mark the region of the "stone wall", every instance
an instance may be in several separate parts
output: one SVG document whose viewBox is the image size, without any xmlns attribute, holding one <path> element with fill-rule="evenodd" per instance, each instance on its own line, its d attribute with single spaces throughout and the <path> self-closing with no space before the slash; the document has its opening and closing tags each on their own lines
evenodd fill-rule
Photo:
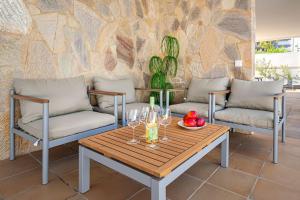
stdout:
<svg viewBox="0 0 300 200">
<path fill-rule="evenodd" d="M 181 87 L 188 84 L 192 76 L 205 77 L 216 77 L 225 76 L 251 79 L 253 72 L 252 62 L 253 54 L 254 22 L 254 0 L 1 0 L 0 5 L 0 160 L 8 157 L 8 146 L 9 90 L 12 86 L 13 78 L 60 78 L 84 75 L 89 83 L 93 76 L 98 75 L 110 78 L 130 77 L 134 78 L 136 86 L 142 87 L 147 85 L 149 81 L 148 61 L 153 54 L 159 54 L 160 43 L 163 36 L 169 34 L 178 38 L 180 45 L 179 68 L 177 77 L 171 81 Z M 33 147 L 22 140 L 17 139 L 17 153 L 32 151 Z M 234 62 L 237 58 L 243 60 L 244 66 L 239 70 L 234 70 Z"/>
</svg>

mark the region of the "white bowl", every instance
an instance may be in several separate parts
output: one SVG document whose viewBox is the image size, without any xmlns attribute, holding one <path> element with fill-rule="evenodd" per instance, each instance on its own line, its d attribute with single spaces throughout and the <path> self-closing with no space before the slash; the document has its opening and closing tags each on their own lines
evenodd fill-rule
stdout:
<svg viewBox="0 0 300 200">
<path fill-rule="evenodd" d="M 198 130 L 205 127 L 206 126 L 206 122 L 204 126 L 198 127 L 199 126 L 195 127 L 188 127 L 184 125 L 183 120 L 180 120 L 178 123 L 179 126 L 189 130 Z"/>
</svg>

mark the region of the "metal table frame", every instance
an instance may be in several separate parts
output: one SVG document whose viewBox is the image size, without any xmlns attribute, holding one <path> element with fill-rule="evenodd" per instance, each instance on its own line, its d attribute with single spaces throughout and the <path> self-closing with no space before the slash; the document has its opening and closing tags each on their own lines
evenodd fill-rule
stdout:
<svg viewBox="0 0 300 200">
<path fill-rule="evenodd" d="M 151 189 L 151 200 L 166 200 L 166 187 L 182 174 L 218 145 L 221 144 L 221 166 L 227 168 L 229 164 L 229 131 L 215 140 L 207 146 L 197 153 L 188 159 L 176 168 L 166 176 L 162 178 L 158 178 L 141 171 L 133 168 L 125 164 L 112 159 L 81 145 L 79 147 L 79 192 L 83 193 L 87 192 L 90 188 L 90 159 L 91 159 L 122 174 L 129 177 L 134 180 L 138 182 L 143 184 Z"/>
</svg>

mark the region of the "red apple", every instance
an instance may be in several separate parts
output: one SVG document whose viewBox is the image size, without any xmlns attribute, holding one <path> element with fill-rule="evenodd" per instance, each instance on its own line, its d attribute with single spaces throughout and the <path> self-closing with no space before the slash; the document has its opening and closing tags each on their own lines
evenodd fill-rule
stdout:
<svg viewBox="0 0 300 200">
<path fill-rule="evenodd" d="M 195 111 L 190 111 L 186 114 L 188 118 L 191 118 L 196 119 L 197 117 L 197 112 Z"/>
<path fill-rule="evenodd" d="M 185 116 L 184 114 L 183 121 L 185 121 L 189 118 L 187 114 Z"/>
<path fill-rule="evenodd" d="M 198 118 L 197 122 L 197 126 L 200 127 L 204 126 L 205 125 L 205 121 L 204 118 Z"/>
<path fill-rule="evenodd" d="M 197 126 L 197 120 L 193 118 L 188 118 L 184 121 L 184 125 L 188 127 L 193 127 Z"/>
</svg>

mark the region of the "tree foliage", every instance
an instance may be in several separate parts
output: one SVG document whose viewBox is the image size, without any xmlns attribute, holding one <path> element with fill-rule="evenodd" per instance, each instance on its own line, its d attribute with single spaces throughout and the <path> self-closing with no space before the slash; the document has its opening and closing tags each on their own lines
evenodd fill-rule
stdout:
<svg viewBox="0 0 300 200">
<path fill-rule="evenodd" d="M 257 44 L 256 53 L 284 53 L 289 51 L 284 47 L 275 47 L 274 42 L 278 42 L 276 41 L 261 41 L 263 42 L 258 42 Z"/>
</svg>

